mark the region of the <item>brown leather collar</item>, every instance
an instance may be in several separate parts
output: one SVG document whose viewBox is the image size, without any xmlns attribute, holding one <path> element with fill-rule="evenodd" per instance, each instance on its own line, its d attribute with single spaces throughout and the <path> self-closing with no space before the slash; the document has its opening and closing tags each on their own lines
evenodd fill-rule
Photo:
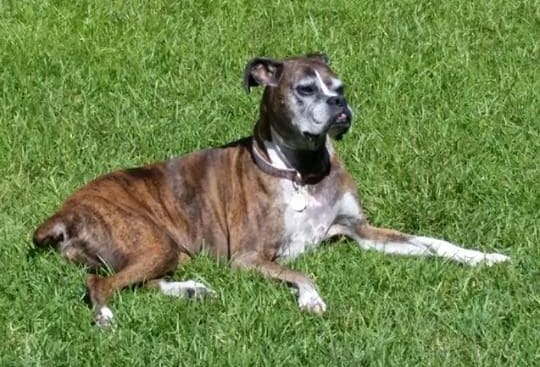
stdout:
<svg viewBox="0 0 540 367">
<path fill-rule="evenodd" d="M 258 143 L 254 137 L 252 140 L 252 156 L 257 166 L 264 172 L 270 175 L 275 177 L 287 179 L 292 181 L 298 184 L 303 184 L 304 181 L 300 173 L 296 169 L 290 168 L 279 168 L 273 165 L 263 154 L 258 147 Z"/>
<path fill-rule="evenodd" d="M 259 142 L 257 138 L 253 136 L 251 144 L 252 147 L 251 154 L 256 165 L 264 172 L 275 177 L 287 179 L 299 185 L 314 184 L 318 182 L 328 175 L 330 170 L 330 164 L 325 171 L 318 174 L 311 174 L 303 175 L 297 170 L 293 168 L 279 168 L 272 164 L 267 156 L 263 153 L 259 147 Z"/>
</svg>

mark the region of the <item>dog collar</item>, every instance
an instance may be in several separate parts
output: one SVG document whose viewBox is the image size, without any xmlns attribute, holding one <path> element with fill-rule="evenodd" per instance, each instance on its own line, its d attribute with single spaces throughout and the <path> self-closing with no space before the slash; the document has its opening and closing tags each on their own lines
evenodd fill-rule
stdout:
<svg viewBox="0 0 540 367">
<path fill-rule="evenodd" d="M 287 179 L 293 181 L 294 183 L 302 185 L 304 182 L 302 175 L 296 169 L 290 168 L 279 168 L 274 165 L 266 158 L 264 156 L 259 149 L 257 142 L 254 137 L 252 141 L 252 156 L 257 166 L 264 172 L 270 175 L 275 177 Z"/>
</svg>

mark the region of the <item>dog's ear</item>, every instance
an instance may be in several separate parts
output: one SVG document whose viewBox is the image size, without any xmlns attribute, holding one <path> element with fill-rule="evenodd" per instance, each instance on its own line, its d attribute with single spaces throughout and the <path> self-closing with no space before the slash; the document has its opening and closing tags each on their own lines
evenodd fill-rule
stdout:
<svg viewBox="0 0 540 367">
<path fill-rule="evenodd" d="M 327 54 L 323 52 L 324 53 L 313 53 L 306 55 L 307 58 L 314 59 L 319 61 L 327 65 L 329 64 L 329 58 Z"/>
<path fill-rule="evenodd" d="M 262 58 L 258 57 L 253 59 L 249 62 L 247 64 L 244 71 L 243 84 L 244 90 L 248 93 L 250 92 L 250 88 L 256 86 L 277 86 L 283 69 L 283 62 L 278 61 L 267 58 Z"/>
</svg>

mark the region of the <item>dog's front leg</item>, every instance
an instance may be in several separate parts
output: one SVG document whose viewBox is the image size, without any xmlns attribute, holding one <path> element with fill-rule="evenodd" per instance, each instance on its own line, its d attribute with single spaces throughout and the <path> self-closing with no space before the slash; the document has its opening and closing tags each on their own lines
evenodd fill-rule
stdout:
<svg viewBox="0 0 540 367">
<path fill-rule="evenodd" d="M 464 248 L 444 240 L 429 237 L 410 235 L 389 229 L 373 227 L 364 221 L 346 225 L 334 225 L 331 229 L 331 235 L 340 234 L 346 235 L 356 240 L 361 248 L 377 250 L 385 253 L 416 256 L 437 256 L 473 266 L 483 263 L 490 266 L 496 263 L 511 260 L 508 256 L 496 253 L 485 253 L 480 251 Z"/>
<path fill-rule="evenodd" d="M 273 261 L 262 259 L 256 253 L 248 253 L 234 257 L 232 263 L 234 267 L 250 270 L 256 270 L 267 277 L 285 282 L 293 286 L 297 291 L 298 299 L 298 303 L 301 310 L 312 312 L 318 314 L 322 314 L 326 309 L 326 305 L 318 293 L 315 285 L 311 279 L 304 274 L 300 272 L 288 269 Z"/>
</svg>

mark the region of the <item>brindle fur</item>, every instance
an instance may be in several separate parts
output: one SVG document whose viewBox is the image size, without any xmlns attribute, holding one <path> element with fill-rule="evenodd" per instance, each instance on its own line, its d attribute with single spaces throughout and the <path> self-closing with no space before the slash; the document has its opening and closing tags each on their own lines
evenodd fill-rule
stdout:
<svg viewBox="0 0 540 367">
<path fill-rule="evenodd" d="M 282 179 L 267 174 L 255 164 L 252 154 L 252 144 L 259 144 L 264 155 L 270 159 L 263 145 L 279 135 L 284 143 L 282 149 L 292 166 L 304 176 L 316 178 L 306 183 L 306 191 L 329 207 L 347 192 L 354 198 L 354 215 L 342 219 L 339 212 L 326 236 L 344 234 L 378 243 L 377 249 L 385 251 L 385 243 L 397 243 L 408 248 L 419 248 L 418 254 L 430 254 L 430 244 L 398 232 L 369 226 L 361 212 L 355 183 L 335 153 L 327 152 L 326 134 L 312 140 L 290 124 L 295 118 L 287 105 L 286 98 L 292 96 L 292 83 L 300 76 L 314 74 L 330 85 L 336 76 L 320 55 L 281 60 L 256 59 L 247 65 L 244 80 L 245 89 L 258 85 L 266 86 L 261 103 L 261 110 L 253 135 L 222 147 L 191 153 L 181 158 L 142 167 L 122 170 L 105 175 L 87 184 L 66 200 L 59 210 L 35 231 L 33 241 L 37 247 L 55 247 L 69 260 L 95 270 L 104 266 L 115 271 L 112 276 L 89 275 L 87 285 L 91 302 L 97 309 L 104 306 L 114 291 L 133 284 L 159 285 L 159 279 L 175 269 L 179 263 L 204 251 L 216 258 L 229 260 L 233 266 L 255 269 L 270 277 L 290 283 L 299 289 L 301 299 L 309 298 L 308 303 L 299 305 L 313 312 L 324 312 L 325 305 L 316 292 L 313 282 L 302 273 L 288 269 L 277 262 L 280 248 L 287 241 L 284 214 L 287 204 L 282 196 Z M 319 103 L 328 103 L 340 116 L 347 115 L 350 123 L 350 111 L 341 93 L 341 104 L 333 106 L 328 99 Z M 327 132 L 330 136 L 335 127 L 337 137 L 346 131 L 332 116 L 326 123 Z M 492 262 L 507 261 L 503 255 L 489 255 Z M 476 258 L 485 259 L 479 252 Z"/>
<path fill-rule="evenodd" d="M 108 278 L 91 275 L 87 283 L 92 303 L 97 306 L 105 304 L 113 291 L 132 284 L 141 283 L 162 277 L 176 268 L 179 257 L 185 254 L 191 257 L 204 250 L 216 258 L 237 260 L 237 265 L 245 264 L 245 259 L 250 258 L 254 263 L 275 261 L 281 243 L 282 221 L 268 218 L 282 218 L 283 205 L 278 199 L 278 178 L 270 176 L 255 167 L 250 150 L 251 138 L 246 138 L 225 147 L 195 152 L 182 158 L 152 165 L 113 172 L 92 181 L 68 198 L 58 212 L 42 224 L 34 233 L 34 243 L 40 247 L 54 245 L 69 260 L 96 269 L 104 265 L 116 272 Z M 340 182 L 353 186 L 353 182 L 336 157 L 330 174 L 309 189 L 314 192 L 323 191 L 337 195 L 335 183 Z"/>
</svg>

